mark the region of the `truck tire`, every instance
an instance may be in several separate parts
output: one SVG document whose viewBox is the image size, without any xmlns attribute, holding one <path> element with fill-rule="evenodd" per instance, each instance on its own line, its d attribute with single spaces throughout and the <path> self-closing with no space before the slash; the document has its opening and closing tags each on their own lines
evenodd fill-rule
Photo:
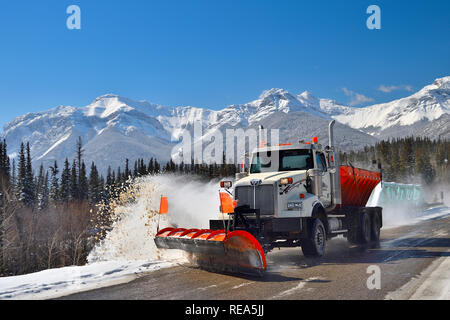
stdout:
<svg viewBox="0 0 450 320">
<path fill-rule="evenodd" d="M 323 256 L 325 249 L 326 237 L 326 233 L 324 225 L 320 219 L 314 219 L 312 222 L 311 228 L 307 239 L 304 239 L 301 244 L 302 251 L 305 257 L 319 257 Z"/>
<path fill-rule="evenodd" d="M 380 216 L 376 213 L 374 213 L 372 217 L 371 226 L 371 240 L 375 242 L 379 242 L 380 238 L 381 221 Z"/>
<path fill-rule="evenodd" d="M 371 241 L 372 232 L 370 215 L 365 212 L 361 213 L 355 213 L 352 217 L 351 223 L 347 235 L 347 239 L 350 243 L 357 244 L 365 244 Z"/>
<path fill-rule="evenodd" d="M 360 239 L 361 243 L 365 244 L 370 242 L 371 240 L 372 230 L 371 225 L 372 225 L 371 221 L 370 216 L 368 213 L 364 212 L 361 216 L 361 218 Z"/>
</svg>

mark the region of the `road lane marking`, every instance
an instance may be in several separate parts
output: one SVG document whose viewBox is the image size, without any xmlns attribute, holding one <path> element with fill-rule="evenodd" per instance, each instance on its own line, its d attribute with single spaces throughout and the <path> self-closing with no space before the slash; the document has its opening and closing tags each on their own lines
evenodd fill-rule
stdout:
<svg viewBox="0 0 450 320">
<path fill-rule="evenodd" d="M 306 286 L 307 283 L 311 282 L 315 282 L 318 280 L 323 280 L 322 278 L 318 277 L 313 277 L 305 280 L 301 280 L 296 286 L 287 290 L 283 291 L 276 295 L 271 298 L 272 299 L 279 299 L 292 294 L 302 289 Z"/>
<path fill-rule="evenodd" d="M 270 299 L 279 299 L 292 294 L 299 290 L 301 290 L 306 284 L 307 283 L 302 281 L 296 286 L 292 288 L 282 292 L 277 295 L 274 296 Z"/>
<path fill-rule="evenodd" d="M 211 288 L 215 288 L 218 286 L 216 285 L 212 285 L 205 287 L 201 287 L 196 290 L 203 290 L 201 291 L 206 290 Z"/>
<path fill-rule="evenodd" d="M 252 284 L 254 282 L 247 282 L 240 284 L 232 287 L 232 289 L 238 289 L 238 288 Z"/>
</svg>

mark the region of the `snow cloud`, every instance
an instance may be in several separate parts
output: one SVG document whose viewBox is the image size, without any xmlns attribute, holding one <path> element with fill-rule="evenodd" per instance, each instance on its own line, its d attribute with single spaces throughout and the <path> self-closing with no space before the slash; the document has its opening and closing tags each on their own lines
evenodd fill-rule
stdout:
<svg viewBox="0 0 450 320">
<path fill-rule="evenodd" d="M 350 100 L 349 105 L 351 106 L 360 105 L 365 103 L 372 102 L 375 100 L 371 98 L 359 93 L 357 93 L 344 87 L 342 89 L 344 92 L 346 96 L 350 97 Z"/>
<path fill-rule="evenodd" d="M 380 85 L 378 89 L 380 91 L 387 93 L 397 90 L 403 90 L 411 92 L 413 91 L 412 86 L 408 85 L 396 85 L 398 86 L 392 85 L 390 86 Z"/>
</svg>

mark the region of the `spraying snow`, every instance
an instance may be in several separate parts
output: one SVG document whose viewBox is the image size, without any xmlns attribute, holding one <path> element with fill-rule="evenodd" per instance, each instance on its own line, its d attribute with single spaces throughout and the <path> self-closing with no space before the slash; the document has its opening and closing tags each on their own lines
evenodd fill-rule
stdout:
<svg viewBox="0 0 450 320">
<path fill-rule="evenodd" d="M 383 228 L 387 228 L 405 225 L 413 224 L 423 220 L 435 218 L 449 214 L 448 207 L 441 205 L 437 205 L 427 208 L 424 199 L 424 192 L 421 185 L 403 184 L 387 182 L 383 182 L 383 187 L 381 183 L 376 186 L 368 200 L 366 206 L 370 207 L 379 206 L 383 208 Z"/>
<path fill-rule="evenodd" d="M 145 260 L 160 259 L 164 253 L 164 260 L 182 260 L 181 252 L 172 253 L 158 251 L 153 240 L 159 223 L 160 229 L 170 226 L 182 226 L 186 228 L 194 227 L 208 228 L 209 219 L 217 218 L 218 211 L 218 187 L 216 182 L 205 183 L 191 180 L 187 177 L 172 175 L 158 175 L 137 179 L 128 192 L 133 192 L 136 200 L 129 204 L 116 207 L 114 213 L 116 222 L 112 225 L 112 229 L 101 243 L 95 247 L 88 257 L 89 263 L 100 261 L 119 260 Z M 169 215 L 158 215 L 161 195 L 168 197 L 169 207 Z"/>
<path fill-rule="evenodd" d="M 184 253 L 176 250 L 162 251 L 156 248 L 153 239 L 156 233 L 159 221 L 160 229 L 169 226 L 203 227 L 207 229 L 209 220 L 217 218 L 219 198 L 217 181 L 207 183 L 194 180 L 190 177 L 185 177 L 173 175 L 158 175 L 145 177 L 134 180 L 129 188 L 122 193 L 119 200 L 112 205 L 113 224 L 111 229 L 106 236 L 92 251 L 88 257 L 88 264 L 84 266 L 76 266 L 52 269 L 25 275 L 0 278 L 0 299 L 41 299 L 54 298 L 74 293 L 132 281 L 140 274 L 186 262 Z M 167 196 L 169 201 L 169 215 L 158 215 L 161 194 Z"/>
</svg>

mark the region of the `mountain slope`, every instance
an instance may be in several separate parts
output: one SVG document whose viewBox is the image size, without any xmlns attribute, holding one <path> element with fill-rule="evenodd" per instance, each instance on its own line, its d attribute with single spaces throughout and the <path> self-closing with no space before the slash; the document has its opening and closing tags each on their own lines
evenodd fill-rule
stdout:
<svg viewBox="0 0 450 320">
<path fill-rule="evenodd" d="M 47 166 L 56 160 L 61 165 L 66 157 L 73 158 L 76 151 L 76 140 L 81 137 L 84 144 L 86 162 L 95 161 L 100 171 L 105 172 L 109 165 L 114 169 L 123 165 L 126 157 L 133 163 L 136 158 L 147 158 L 154 157 L 162 161 L 167 161 L 174 146 L 179 142 L 184 129 L 193 134 L 194 122 L 201 121 L 204 144 L 209 141 L 216 130 L 221 130 L 224 134 L 226 129 L 235 128 L 257 128 L 260 123 L 267 129 L 280 129 L 280 142 L 292 142 L 301 139 L 309 140 L 314 136 L 318 136 L 321 141 L 327 141 L 327 122 L 334 118 L 339 122 L 336 127 L 336 142 L 338 147 L 344 150 L 357 149 L 376 143 L 379 138 L 411 135 L 448 136 L 450 105 L 450 77 L 438 79 L 413 95 L 387 103 L 361 108 L 348 107 L 333 100 L 317 98 L 307 91 L 295 96 L 284 89 L 271 89 L 263 92 L 256 100 L 243 104 L 233 104 L 221 110 L 213 110 L 188 106 L 170 107 L 154 104 L 144 101 L 137 101 L 111 94 L 101 96 L 85 107 L 60 106 L 43 112 L 26 114 L 13 120 L 5 126 L 2 135 L 7 140 L 10 156 L 16 157 L 22 140 L 30 142 L 34 165 L 42 162 Z"/>
<path fill-rule="evenodd" d="M 381 138 L 385 138 L 413 134 L 422 127 L 446 114 L 450 114 L 450 76 L 441 78 L 437 79 L 430 85 L 426 86 L 416 93 L 408 97 L 392 101 L 392 102 L 374 105 L 363 108 L 350 108 L 339 114 L 334 115 L 335 120 L 370 134 Z"/>
</svg>

